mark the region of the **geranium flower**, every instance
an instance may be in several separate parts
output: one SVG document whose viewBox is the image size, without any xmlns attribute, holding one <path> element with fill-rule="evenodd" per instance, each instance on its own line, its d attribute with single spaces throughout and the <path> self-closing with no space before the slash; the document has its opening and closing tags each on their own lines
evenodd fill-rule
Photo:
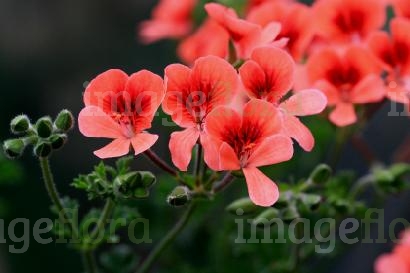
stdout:
<svg viewBox="0 0 410 273">
<path fill-rule="evenodd" d="M 210 3 L 205 5 L 205 9 L 210 17 L 221 25 L 228 33 L 235 46 L 238 57 L 245 59 L 249 58 L 251 53 L 254 48 L 265 45 L 274 45 L 280 47 L 282 47 L 286 45 L 288 39 L 275 40 L 280 33 L 281 27 L 280 23 L 272 22 L 263 28 L 259 25 L 247 21 L 239 18 L 234 10 L 232 9 L 216 3 Z"/>
<path fill-rule="evenodd" d="M 402 237 L 400 241 L 394 248 L 392 253 L 382 255 L 376 260 L 375 267 L 375 273 L 406 273 L 410 272 L 410 244 L 409 237 L 410 235 L 408 230 L 403 232 Z"/>
<path fill-rule="evenodd" d="M 359 42 L 365 41 L 369 34 L 376 30 L 382 28 L 386 20 L 386 6 L 383 0 L 320 0 L 315 3 L 314 7 L 317 32 L 323 38 L 330 42 L 342 43 Z"/>
<path fill-rule="evenodd" d="M 307 151 L 312 150 L 314 143 L 314 139 L 308 128 L 300 122 L 296 116 L 304 116 L 317 114 L 321 112 L 325 109 L 327 102 L 325 95 L 318 90 L 311 89 L 299 91 L 287 99 L 283 100 L 284 96 L 289 92 L 293 85 L 295 65 L 291 56 L 283 50 L 273 47 L 262 47 L 254 50 L 250 60 L 246 61 L 239 70 L 244 87 L 250 97 L 265 100 L 271 103 L 281 110 L 281 114 L 284 120 L 283 126 L 285 134 L 293 138 Z"/>
<path fill-rule="evenodd" d="M 410 6 L 408 1 L 406 0 L 390 0 L 392 3 L 393 8 L 396 16 L 405 17 L 409 19 L 410 19 Z"/>
<path fill-rule="evenodd" d="M 247 19 L 250 22 L 258 24 L 264 27 L 273 22 L 277 22 L 281 23 L 281 31 L 277 38 L 278 39 L 285 38 L 289 38 L 286 48 L 297 61 L 300 61 L 313 37 L 313 23 L 311 10 L 308 6 L 298 3 L 290 3 L 282 1 L 268 1 L 250 10 Z"/>
<path fill-rule="evenodd" d="M 115 139 L 112 142 L 103 148 L 94 152 L 95 155 L 101 158 L 119 157 L 128 154 L 130 150 L 131 145 L 134 149 L 135 155 L 139 154 L 149 149 L 157 140 L 158 136 L 147 133 L 145 130 L 151 127 L 151 123 L 156 111 L 160 105 L 164 94 L 164 86 L 162 78 L 146 70 L 142 70 L 129 76 L 122 71 L 117 69 L 112 69 L 101 74 L 91 81 L 85 90 L 84 97 L 85 108 L 80 112 L 78 120 L 80 132 L 87 137 L 98 137 Z"/>
<path fill-rule="evenodd" d="M 229 35 L 224 28 L 219 25 L 218 23 L 211 19 L 207 19 L 195 33 L 182 40 L 178 47 L 178 55 L 181 59 L 183 61 L 188 64 L 193 64 L 195 60 L 201 57 L 211 55 L 220 57 L 224 58 L 228 55 L 228 51 Z M 212 36 L 212 39 L 208 38 Z"/>
<path fill-rule="evenodd" d="M 217 106 L 229 104 L 234 97 L 237 89 L 238 77 L 234 68 L 227 62 L 223 59 L 215 56 L 200 57 L 195 63 L 192 69 L 180 64 L 172 64 L 165 68 L 166 94 L 163 104 L 163 111 L 171 116 L 173 121 L 186 130 L 172 133 L 169 145 L 173 162 L 176 167 L 185 172 L 191 159 L 191 151 L 201 135 L 202 140 L 205 119 L 209 112 L 213 110 Z"/>
<path fill-rule="evenodd" d="M 409 104 L 410 88 L 410 38 L 409 34 L 410 28 L 410 21 L 403 18 L 394 18 L 391 22 L 391 32 L 392 36 L 391 39 L 386 32 L 378 32 L 371 35 L 368 43 L 369 47 L 374 54 L 382 63 L 388 74 L 386 81 L 387 87 L 387 97 L 392 100 L 400 103 Z"/>
<path fill-rule="evenodd" d="M 192 14 L 198 0 L 161 0 L 157 6 L 154 9 L 152 13 L 152 19 L 142 22 L 139 29 L 139 33 L 141 40 L 145 43 L 151 43 L 166 38 L 180 38 L 186 35 L 191 31 L 193 24 Z"/>
<path fill-rule="evenodd" d="M 346 126 L 355 123 L 357 119 L 354 107 L 355 104 L 375 103 L 381 101 L 385 95 L 383 81 L 380 76 L 381 68 L 369 51 L 364 48 L 357 46 L 350 46 L 343 53 L 334 48 L 323 49 L 310 57 L 306 65 L 307 78 L 310 85 L 313 85 L 323 91 L 327 97 L 329 106 L 336 106 L 329 118 L 332 122 L 338 126 Z"/>
<path fill-rule="evenodd" d="M 277 109 L 270 103 L 260 100 L 253 99 L 247 103 L 244 107 L 242 115 L 231 108 L 224 106 L 218 107 L 207 116 L 206 121 L 206 130 L 209 136 L 204 143 L 205 158 L 208 165 L 211 169 L 218 171 L 227 170 L 231 171 L 236 170 L 242 170 L 245 176 L 250 198 L 256 205 L 263 206 L 271 206 L 279 199 L 279 191 L 277 185 L 257 168 L 261 166 L 270 165 L 290 160 L 293 155 L 293 148 L 291 139 L 280 134 L 282 127 L 281 119 Z"/>
</svg>

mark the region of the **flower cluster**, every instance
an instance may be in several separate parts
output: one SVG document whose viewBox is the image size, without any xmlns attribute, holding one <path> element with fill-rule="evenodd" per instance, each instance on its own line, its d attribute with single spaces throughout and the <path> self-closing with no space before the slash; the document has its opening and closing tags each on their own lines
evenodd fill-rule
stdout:
<svg viewBox="0 0 410 273">
<path fill-rule="evenodd" d="M 410 29 L 410 6 L 406 0 L 317 0 L 310 6 L 292 0 L 269 0 L 247 1 L 246 7 L 236 7 L 244 17 L 240 18 L 234 9 L 215 3 L 206 4 L 204 8 L 208 16 L 199 27 L 187 29 L 184 34 L 178 33 L 178 27 L 161 36 L 161 28 L 157 26 L 157 31 L 153 31 L 159 20 L 164 24 L 169 21 L 157 19 L 156 12 L 160 7 L 173 4 L 173 9 L 169 9 L 168 17 L 175 17 L 174 25 L 181 20 L 177 15 L 185 14 L 184 20 L 192 22 L 194 8 L 184 1 L 162 0 L 154 12 L 154 19 L 143 23 L 140 30 L 141 37 L 145 37 L 148 29 L 157 34 L 154 39 L 144 40 L 150 42 L 164 38 L 175 37 L 181 38 L 178 48 L 178 55 L 186 64 L 193 64 L 198 57 L 213 55 L 225 58 L 232 58 L 229 44 L 235 49 L 237 59 L 248 60 L 251 56 L 254 49 L 261 46 L 278 46 L 288 51 L 297 63 L 295 90 L 310 88 L 317 88 L 327 96 L 330 113 L 329 118 L 332 123 L 341 127 L 356 123 L 361 117 L 357 115 L 371 103 L 382 103 L 386 98 L 398 103 L 409 105 L 410 81 L 409 65 L 410 61 L 410 39 L 408 33 Z M 387 16 L 387 9 L 391 5 L 396 16 L 391 21 Z M 385 25 L 390 25 L 390 33 L 384 30 Z M 192 13 L 186 13 L 189 6 Z"/>
</svg>

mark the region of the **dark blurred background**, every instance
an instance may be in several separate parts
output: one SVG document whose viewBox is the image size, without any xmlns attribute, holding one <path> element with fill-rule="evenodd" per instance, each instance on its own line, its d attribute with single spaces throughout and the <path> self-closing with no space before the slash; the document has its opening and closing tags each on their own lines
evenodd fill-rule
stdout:
<svg viewBox="0 0 410 273">
<path fill-rule="evenodd" d="M 147 46 L 140 45 L 137 40 L 136 29 L 138 22 L 149 17 L 150 11 L 157 1 L 152 0 L 124 0 L 120 1 L 104 0 L 72 1 L 68 0 L 50 1 L 28 0 L 24 1 L 8 0 L 0 0 L 0 140 L 9 137 L 9 120 L 18 114 L 25 113 L 34 119 L 47 114 L 54 116 L 65 107 L 77 114 L 83 106 L 82 95 L 85 83 L 100 73 L 110 68 L 119 68 L 131 73 L 143 68 L 162 75 L 166 65 L 177 61 L 174 42 L 166 41 Z M 34 158 L 27 154 L 20 162 L 19 185 L 11 185 L 0 194 L 8 204 L 6 224 L 13 218 L 27 218 L 33 221 L 45 217 L 51 217 L 48 210 L 49 202 L 42 184 L 40 171 Z M 0 273 L 23 273 L 35 270 L 45 273 L 55 273 L 57 265 L 59 273 L 81 272 L 80 259 L 74 252 L 59 244 L 40 245 L 31 240 L 29 251 L 23 254 L 8 254 L 8 244 L 1 244 Z M 88 173 L 98 161 L 91 152 L 107 141 L 83 138 L 76 129 L 71 135 L 69 143 L 62 152 L 56 153 L 52 162 L 60 191 L 72 196 L 79 194 L 68 185 L 78 173 Z M 388 162 L 392 160 L 393 153 L 410 131 L 408 117 L 387 117 L 389 105 L 386 105 L 374 119 L 365 133 L 365 137 L 381 158 Z M 354 272 L 361 273 L 372 272 L 373 261 L 381 252 L 389 249 L 389 245 L 356 245 L 351 251 L 332 266 L 332 272 Z M 386 223 L 397 217 L 410 218 L 409 193 L 391 199 L 386 203 L 387 211 Z M 340 168 L 353 168 L 363 173 L 366 167 L 355 151 L 349 146 L 344 153 Z M 169 129 L 162 129 L 161 137 L 154 149 L 167 157 L 167 145 Z M 150 164 L 140 159 L 135 163 L 140 168 L 151 168 Z M 157 126 L 151 130 L 157 132 L 161 129 Z M 309 158 L 305 157 L 307 166 Z M 303 169 L 303 161 L 299 167 Z M 86 199 L 82 194 L 79 198 Z"/>
</svg>

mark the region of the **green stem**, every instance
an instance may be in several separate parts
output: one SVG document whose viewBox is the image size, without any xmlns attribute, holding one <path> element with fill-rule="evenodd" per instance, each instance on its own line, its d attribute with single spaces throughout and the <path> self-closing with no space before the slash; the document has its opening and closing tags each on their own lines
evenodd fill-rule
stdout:
<svg viewBox="0 0 410 273">
<path fill-rule="evenodd" d="M 86 272 L 89 273 L 96 273 L 98 272 L 96 264 L 95 258 L 92 251 L 86 251 L 82 253 L 83 261 L 85 268 Z"/>
<path fill-rule="evenodd" d="M 214 189 L 213 187 L 213 192 L 216 193 L 221 191 L 225 189 L 235 178 L 231 173 L 232 172 L 227 172 L 224 177 L 219 183 L 215 184 Z"/>
<path fill-rule="evenodd" d="M 193 173 L 195 178 L 196 186 L 199 186 L 202 179 L 201 174 L 202 156 L 202 145 L 198 144 L 196 144 L 195 160 L 194 173 Z"/>
<path fill-rule="evenodd" d="M 65 219 L 65 220 L 70 226 L 72 230 L 73 239 L 77 239 L 78 237 L 78 232 L 76 227 L 72 221 L 73 220 L 69 219 L 65 212 L 65 209 L 55 185 L 54 178 L 50 167 L 49 160 L 48 158 L 39 158 L 43 178 L 45 185 L 45 187 L 52 202 L 56 207 L 58 211 L 58 214 Z"/>
<path fill-rule="evenodd" d="M 195 208 L 195 204 L 193 201 L 188 207 L 182 216 L 179 220 L 175 225 L 158 244 L 152 251 L 136 272 L 137 273 L 147 273 L 150 268 L 155 261 L 171 242 L 173 242 L 177 236 L 183 229 L 186 225 Z"/>
<path fill-rule="evenodd" d="M 90 237 L 91 239 L 95 239 L 103 229 L 107 221 L 112 214 L 113 211 L 115 207 L 115 203 L 111 198 L 107 199 L 107 200 L 102 213 L 96 225 L 92 231 Z"/>
</svg>

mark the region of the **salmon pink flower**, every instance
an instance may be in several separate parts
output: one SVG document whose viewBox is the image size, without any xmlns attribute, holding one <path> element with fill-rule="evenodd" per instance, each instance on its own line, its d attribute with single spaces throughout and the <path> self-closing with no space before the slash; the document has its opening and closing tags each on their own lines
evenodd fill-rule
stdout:
<svg viewBox="0 0 410 273">
<path fill-rule="evenodd" d="M 410 272 L 410 243 L 409 238 L 410 234 L 408 230 L 403 232 L 402 237 L 398 245 L 395 246 L 392 253 L 387 254 L 383 255 L 376 260 L 375 267 L 375 273 L 406 273 Z"/>
<path fill-rule="evenodd" d="M 112 69 L 101 74 L 91 81 L 85 91 L 84 96 L 85 108 L 80 112 L 78 120 L 81 133 L 88 137 L 98 137 L 114 139 L 111 143 L 99 150 L 94 152 L 97 157 L 104 158 L 119 157 L 128 154 L 130 150 L 131 145 L 134 149 L 135 155 L 139 154 L 149 149 L 157 140 L 158 136 L 147 133 L 145 130 L 151 127 L 151 123 L 156 111 L 160 105 L 164 94 L 164 86 L 162 78 L 146 70 L 142 70 L 129 76 L 122 71 L 117 69 Z"/>
<path fill-rule="evenodd" d="M 290 160 L 293 155 L 293 148 L 291 139 L 280 134 L 282 127 L 282 123 L 277 109 L 270 103 L 260 100 L 253 99 L 247 103 L 244 107 L 242 115 L 231 108 L 224 106 L 218 107 L 209 114 L 206 119 L 206 129 L 208 136 L 204 142 L 204 146 L 205 158 L 209 167 L 214 170 L 219 171 L 224 171 L 242 170 L 245 176 L 250 198 L 256 205 L 263 206 L 271 206 L 279 199 L 279 191 L 277 185 L 260 171 L 257 167 L 275 164 Z"/>
<path fill-rule="evenodd" d="M 264 27 L 273 22 L 277 22 L 281 23 L 281 30 L 277 39 L 285 38 L 289 38 L 286 48 L 296 60 L 300 61 L 303 56 L 313 37 L 313 24 L 311 7 L 298 3 L 290 3 L 282 1 L 268 1 L 252 9 L 247 16 L 247 21 L 258 24 Z"/>
<path fill-rule="evenodd" d="M 178 54 L 182 61 L 188 64 L 193 64 L 195 60 L 201 57 L 209 55 L 217 56 L 223 58 L 224 58 L 228 55 L 228 51 L 229 35 L 218 23 L 211 19 L 207 19 L 197 31 L 193 34 L 182 40 L 178 47 Z M 212 39 L 208 38 L 212 36 Z"/>
<path fill-rule="evenodd" d="M 161 0 L 159 4 L 154 9 L 152 13 L 152 19 L 142 22 L 139 29 L 141 40 L 146 43 L 151 43 L 164 38 L 180 38 L 186 35 L 191 31 L 193 24 L 192 14 L 198 0 Z"/>
<path fill-rule="evenodd" d="M 365 41 L 369 34 L 376 30 L 382 28 L 386 20 L 386 6 L 383 0 L 320 0 L 315 3 L 314 7 L 317 32 L 319 36 L 330 42 L 345 43 Z"/>
<path fill-rule="evenodd" d="M 185 172 L 191 159 L 191 151 L 201 135 L 202 140 L 205 119 L 209 112 L 213 110 L 217 106 L 229 104 L 235 95 L 237 89 L 238 79 L 237 73 L 233 67 L 223 59 L 215 56 L 200 57 L 195 63 L 192 69 L 180 64 L 172 64 L 165 68 L 166 94 L 163 104 L 163 111 L 171 116 L 173 121 L 186 130 L 172 133 L 169 145 L 173 162 L 176 167 Z"/>
<path fill-rule="evenodd" d="M 392 100 L 400 103 L 409 104 L 410 88 L 410 39 L 409 35 L 410 27 L 410 21 L 403 18 L 394 18 L 391 22 L 391 32 L 392 36 L 391 39 L 386 32 L 377 32 L 371 35 L 368 42 L 369 47 L 374 54 L 382 63 L 388 74 L 386 83 L 387 85 L 387 97 Z"/>
<path fill-rule="evenodd" d="M 280 24 L 275 22 L 270 23 L 263 28 L 259 25 L 247 21 L 239 18 L 234 10 L 219 4 L 213 3 L 205 4 L 205 9 L 210 17 L 221 25 L 228 33 L 235 46 L 238 57 L 245 59 L 249 58 L 251 53 L 254 48 L 265 45 L 273 45 L 281 47 L 285 46 L 287 42 L 287 39 L 276 40 L 276 39 L 280 32 L 281 28 Z"/>
<path fill-rule="evenodd" d="M 329 106 L 336 106 L 329 118 L 335 124 L 340 127 L 349 125 L 355 123 L 357 119 L 354 107 L 355 104 L 375 103 L 381 101 L 385 95 L 383 81 L 380 76 L 381 68 L 369 51 L 364 48 L 357 46 L 350 46 L 343 53 L 334 48 L 329 48 L 323 49 L 311 56 L 306 65 L 306 70 L 308 82 L 323 91 L 327 97 Z"/>
<path fill-rule="evenodd" d="M 246 61 L 239 70 L 242 82 L 249 96 L 250 97 L 265 100 L 271 103 L 280 110 L 284 122 L 283 123 L 284 133 L 293 138 L 307 151 L 312 150 L 314 145 L 314 139 L 308 128 L 300 122 L 296 116 L 304 116 L 317 114 L 321 112 L 325 109 L 327 102 L 325 95 L 318 90 L 311 89 L 299 91 L 287 99 L 283 99 L 293 86 L 295 65 L 293 59 L 288 53 L 281 49 L 273 47 L 262 47 L 254 50 L 250 60 Z"/>
</svg>

